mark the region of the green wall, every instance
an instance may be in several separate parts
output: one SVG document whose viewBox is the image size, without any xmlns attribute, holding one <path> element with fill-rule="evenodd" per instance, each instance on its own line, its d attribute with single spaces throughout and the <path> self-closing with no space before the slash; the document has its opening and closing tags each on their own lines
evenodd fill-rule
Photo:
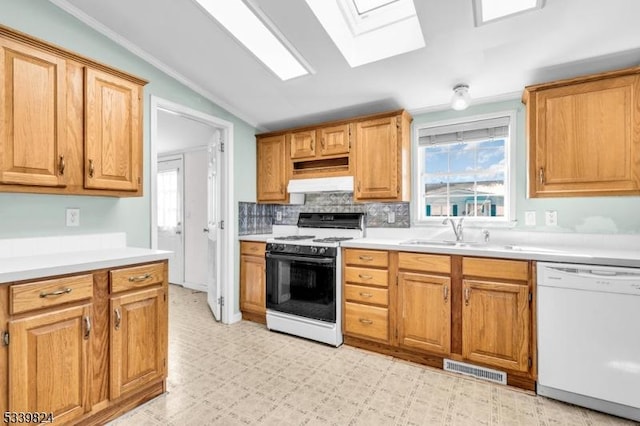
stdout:
<svg viewBox="0 0 640 426">
<path fill-rule="evenodd" d="M 49 2 L 41 0 L 1 0 L 0 5 L 0 23 L 7 26 L 32 35 L 141 77 L 149 81 L 144 92 L 144 197 L 127 199 L 103 197 L 36 195 L 22 194 L 0 194 L 0 238 L 119 231 L 126 231 L 129 245 L 144 247 L 150 247 L 150 200 L 149 196 L 150 174 L 150 96 L 154 95 L 224 119 L 234 123 L 235 172 L 234 205 L 239 201 L 251 201 L 255 199 L 255 161 L 245 161 L 255 158 L 255 129 L 108 39 Z M 77 228 L 65 228 L 65 211 L 66 207 L 78 207 L 81 211 L 81 226 Z"/>
<path fill-rule="evenodd" d="M 473 106 L 464 111 L 445 110 L 436 112 L 422 114 L 414 116 L 414 128 L 440 121 L 504 111 L 517 111 L 516 148 L 516 229 L 523 230 L 554 232 L 609 233 L 640 233 L 640 196 L 584 197 L 527 199 L 526 158 L 525 115 L 525 106 L 518 100 L 509 101 L 490 103 Z M 558 215 L 558 226 L 550 227 L 544 226 L 544 215 L 546 210 L 556 210 Z M 537 226 L 533 227 L 524 225 L 524 219 L 525 211 L 535 211 L 537 216 Z"/>
</svg>

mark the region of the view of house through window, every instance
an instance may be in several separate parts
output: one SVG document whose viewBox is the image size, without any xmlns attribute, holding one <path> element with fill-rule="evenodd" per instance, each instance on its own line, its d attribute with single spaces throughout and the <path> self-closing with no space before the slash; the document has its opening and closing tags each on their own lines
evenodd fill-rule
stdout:
<svg viewBox="0 0 640 426">
<path fill-rule="evenodd" d="M 501 117 L 418 129 L 419 185 L 419 221 L 425 221 L 433 217 L 472 217 L 495 220 L 509 220 L 509 173 L 508 158 L 510 117 Z"/>
</svg>

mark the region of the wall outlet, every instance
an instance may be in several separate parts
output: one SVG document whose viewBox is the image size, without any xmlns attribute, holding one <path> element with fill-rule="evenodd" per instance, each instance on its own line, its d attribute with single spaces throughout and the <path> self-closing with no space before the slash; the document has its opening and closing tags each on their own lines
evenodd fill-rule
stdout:
<svg viewBox="0 0 640 426">
<path fill-rule="evenodd" d="M 545 212 L 545 224 L 548 226 L 557 226 L 557 211 L 553 210 L 548 210 L 546 211 Z"/>
<path fill-rule="evenodd" d="M 537 218 L 536 217 L 536 211 L 525 211 L 525 225 L 528 226 L 535 226 Z"/>
<path fill-rule="evenodd" d="M 276 220 L 278 221 L 282 221 L 282 213 L 281 211 L 277 211 L 276 214 Z"/>
<path fill-rule="evenodd" d="M 78 208 L 67 208 L 66 211 L 66 226 L 69 227 L 78 227 L 80 224 L 80 209 Z"/>
<path fill-rule="evenodd" d="M 395 213 L 394 211 L 391 211 L 387 212 L 387 223 L 391 224 L 394 223 L 395 223 Z"/>
</svg>

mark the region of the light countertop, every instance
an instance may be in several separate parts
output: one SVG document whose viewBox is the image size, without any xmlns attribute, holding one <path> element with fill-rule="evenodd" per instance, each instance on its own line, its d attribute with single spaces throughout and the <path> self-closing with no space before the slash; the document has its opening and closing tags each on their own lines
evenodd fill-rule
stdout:
<svg viewBox="0 0 640 426">
<path fill-rule="evenodd" d="M 276 234 L 254 234 L 252 235 L 243 235 L 238 237 L 240 241 L 262 242 L 266 242 L 269 239 L 273 238 Z"/>
<path fill-rule="evenodd" d="M 167 251 L 128 247 L 94 250 L 72 251 L 15 257 L 8 257 L 0 258 L 0 284 L 17 281 L 42 278 L 51 276 L 81 272 L 105 268 L 109 268 L 168 259 L 171 252 Z"/>
</svg>

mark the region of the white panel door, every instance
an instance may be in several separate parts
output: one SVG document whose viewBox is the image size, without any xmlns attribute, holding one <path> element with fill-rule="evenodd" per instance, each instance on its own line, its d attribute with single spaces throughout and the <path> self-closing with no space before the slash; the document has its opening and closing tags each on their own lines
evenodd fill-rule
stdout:
<svg viewBox="0 0 640 426">
<path fill-rule="evenodd" d="M 184 241 L 182 232 L 183 186 L 183 157 L 174 158 L 158 161 L 157 190 L 158 209 L 157 207 L 158 248 L 162 250 L 168 250 L 173 252 L 169 259 L 169 282 L 182 285 L 184 281 Z"/>
<path fill-rule="evenodd" d="M 185 168 L 184 179 L 185 183 L 184 200 L 184 210 L 185 214 L 184 223 L 185 258 L 184 286 L 195 290 L 208 291 L 208 244 L 209 240 L 207 236 L 208 226 L 208 152 L 206 146 L 201 149 L 184 153 Z"/>
<path fill-rule="evenodd" d="M 215 139 L 217 143 L 210 145 L 208 152 L 208 232 L 208 303 L 216 320 L 221 321 L 221 285 L 220 281 L 221 273 L 221 258 L 222 234 L 220 225 L 221 219 L 221 176 L 223 164 L 220 149 L 220 136 L 216 135 Z"/>
</svg>

